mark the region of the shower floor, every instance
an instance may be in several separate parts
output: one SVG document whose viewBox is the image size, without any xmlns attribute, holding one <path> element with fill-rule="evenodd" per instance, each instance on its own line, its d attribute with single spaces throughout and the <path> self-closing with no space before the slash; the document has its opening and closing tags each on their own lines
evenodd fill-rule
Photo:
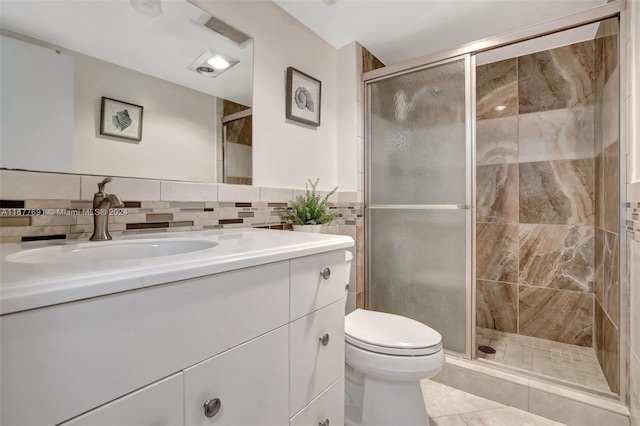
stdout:
<svg viewBox="0 0 640 426">
<path fill-rule="evenodd" d="M 585 386 L 591 389 L 607 393 L 611 392 L 597 359 L 593 348 L 573 345 L 527 336 L 509 333 L 478 327 L 476 331 L 476 346 L 489 346 L 496 350 L 496 354 L 487 354 L 477 350 L 476 354 L 477 358 L 483 358 L 516 368 Z"/>
</svg>

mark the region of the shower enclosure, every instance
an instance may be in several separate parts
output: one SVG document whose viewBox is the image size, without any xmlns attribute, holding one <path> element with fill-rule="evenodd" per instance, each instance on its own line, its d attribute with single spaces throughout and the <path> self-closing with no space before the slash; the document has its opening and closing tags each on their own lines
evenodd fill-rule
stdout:
<svg viewBox="0 0 640 426">
<path fill-rule="evenodd" d="M 582 22 L 556 24 L 558 28 L 495 41 L 475 49 L 471 45 L 440 56 L 399 64 L 365 77 L 367 308 L 414 318 L 438 330 L 449 353 L 612 397 L 620 392 L 622 334 L 619 269 L 621 256 L 620 177 L 625 169 L 620 160 L 618 16 L 612 12 L 607 16 L 584 15 Z"/>
</svg>

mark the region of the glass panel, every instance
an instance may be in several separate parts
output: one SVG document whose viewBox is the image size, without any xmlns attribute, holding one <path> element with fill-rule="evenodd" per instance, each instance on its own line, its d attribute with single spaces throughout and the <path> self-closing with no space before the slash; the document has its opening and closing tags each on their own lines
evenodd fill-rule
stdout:
<svg viewBox="0 0 640 426">
<path fill-rule="evenodd" d="M 383 80 L 370 85 L 371 110 L 370 115 L 370 162 L 371 204 L 465 204 L 467 179 L 465 149 L 465 63 L 462 59 L 453 62 Z"/>
<path fill-rule="evenodd" d="M 428 325 L 442 334 L 444 348 L 462 353 L 466 352 L 466 270 L 467 266 L 466 249 L 466 222 L 471 210 L 410 210 L 372 209 L 370 213 L 370 278 L 370 309 L 397 314 L 412 318 Z"/>
<path fill-rule="evenodd" d="M 225 124 L 225 146 L 224 151 L 225 173 L 224 183 L 252 185 L 252 116 L 248 116 Z"/>
<path fill-rule="evenodd" d="M 466 91 L 470 83 L 466 70 L 465 58 L 369 84 L 369 138 L 368 247 L 369 251 L 368 300 L 370 309 L 407 316 L 426 324 L 442 333 L 444 348 L 465 354 L 467 348 L 467 292 L 470 267 L 470 227 L 472 210 L 439 209 L 428 206 L 470 204 L 467 152 Z M 421 206 L 419 210 L 398 205 Z M 382 204 L 388 208 L 375 208 Z"/>
</svg>

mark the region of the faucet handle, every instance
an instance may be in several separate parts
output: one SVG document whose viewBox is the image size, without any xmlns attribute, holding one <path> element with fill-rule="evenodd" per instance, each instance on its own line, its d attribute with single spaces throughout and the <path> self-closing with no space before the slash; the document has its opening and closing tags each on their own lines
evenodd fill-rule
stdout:
<svg viewBox="0 0 640 426">
<path fill-rule="evenodd" d="M 105 185 L 114 180 L 110 177 L 105 177 L 101 182 L 97 184 L 98 186 L 99 191 L 98 192 L 102 193 Z"/>
</svg>

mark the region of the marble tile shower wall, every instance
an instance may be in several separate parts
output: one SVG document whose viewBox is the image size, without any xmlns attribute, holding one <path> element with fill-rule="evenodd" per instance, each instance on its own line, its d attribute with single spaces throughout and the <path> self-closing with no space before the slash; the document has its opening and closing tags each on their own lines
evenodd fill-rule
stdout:
<svg viewBox="0 0 640 426">
<path fill-rule="evenodd" d="M 595 195 L 594 283 L 594 346 L 598 360 L 612 391 L 619 392 L 619 342 L 620 298 L 619 261 L 619 206 L 620 202 L 619 187 L 619 107 L 619 81 L 617 24 L 611 20 L 601 23 L 596 39 L 595 62 L 596 67 L 595 88 L 596 101 L 595 106 L 594 146 L 595 168 Z"/>
<path fill-rule="evenodd" d="M 612 131 L 606 103 L 618 101 L 604 83 L 604 73 L 596 63 L 611 63 L 612 58 L 603 53 L 605 44 L 610 48 L 610 39 L 597 39 L 481 66 L 477 70 L 477 321 L 477 326 L 583 346 L 592 346 L 594 342 L 594 293 L 600 286 L 595 276 L 604 269 L 595 270 L 594 252 L 604 256 L 604 250 L 596 251 L 596 244 L 607 238 L 593 229 L 602 219 L 614 227 L 617 216 L 611 210 L 615 200 L 597 202 L 606 193 L 617 193 L 617 182 L 612 175 L 618 160 L 604 154 L 598 164 L 596 147 L 603 133 Z M 615 149 L 610 141 L 605 151 L 611 154 Z"/>
</svg>

